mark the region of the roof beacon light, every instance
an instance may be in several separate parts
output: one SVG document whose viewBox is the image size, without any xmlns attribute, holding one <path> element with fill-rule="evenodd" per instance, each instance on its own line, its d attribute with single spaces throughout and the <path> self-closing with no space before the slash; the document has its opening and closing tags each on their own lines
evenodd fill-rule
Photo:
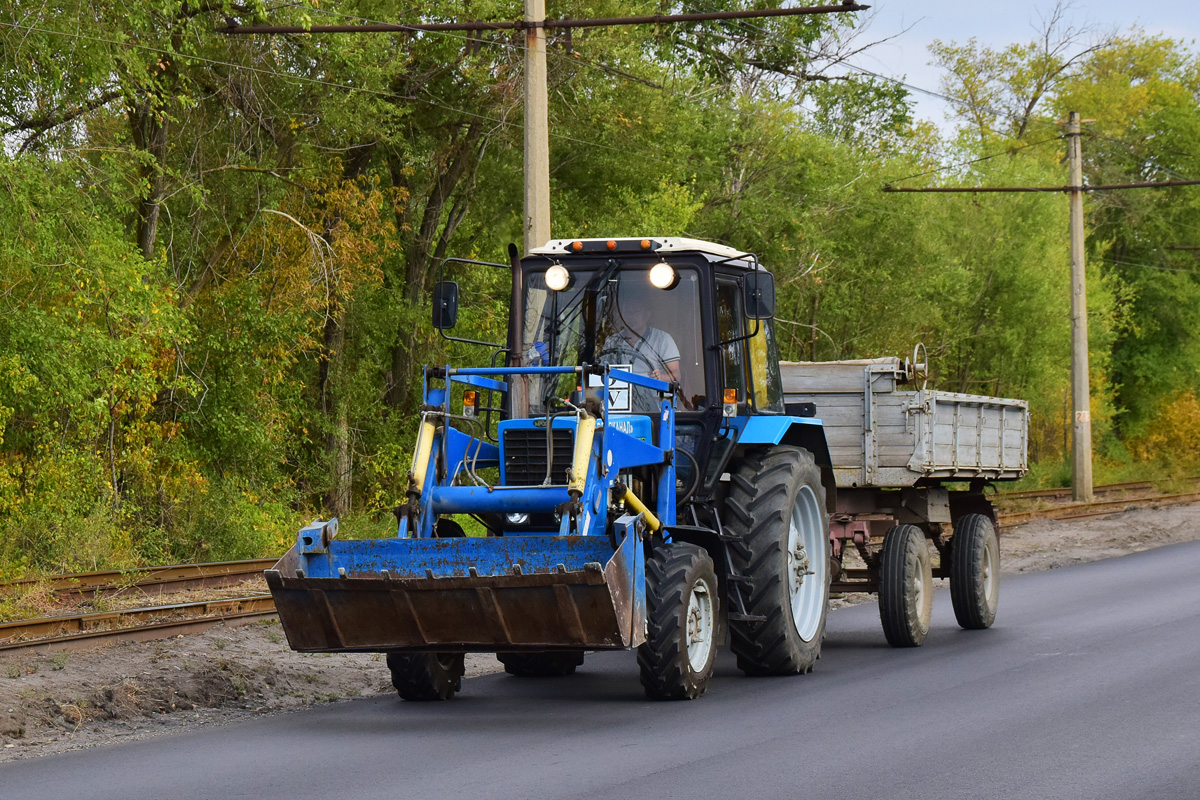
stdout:
<svg viewBox="0 0 1200 800">
<path fill-rule="evenodd" d="M 570 274 L 566 268 L 561 264 L 552 264 L 546 271 L 545 276 L 545 281 L 548 288 L 555 291 L 561 291 L 567 288 L 570 283 Z"/>
<path fill-rule="evenodd" d="M 679 283 L 679 276 L 672 266 L 666 262 L 662 261 L 652 266 L 649 272 L 649 278 L 652 285 L 657 288 L 665 290 L 674 288 Z"/>
</svg>

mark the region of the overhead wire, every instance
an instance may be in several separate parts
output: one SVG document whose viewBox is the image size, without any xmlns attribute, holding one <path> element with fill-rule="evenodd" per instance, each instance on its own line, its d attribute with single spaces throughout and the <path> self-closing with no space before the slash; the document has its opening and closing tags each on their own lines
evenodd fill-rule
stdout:
<svg viewBox="0 0 1200 800">
<path fill-rule="evenodd" d="M 305 76 L 190 54 L 181 53 L 149 45 L 124 41 L 80 33 L 62 31 L 36 26 L 0 21 L 0 27 L 23 30 L 123 47 L 128 47 L 145 51 L 218 66 L 222 66 L 304 83 L 326 86 L 346 91 L 392 99 L 402 99 L 440 108 L 472 118 L 511 128 L 524 128 L 518 123 L 466 110 L 415 95 L 404 95 Z M 550 136 L 556 139 L 627 154 L 629 149 L 550 132 Z"/>
<path fill-rule="evenodd" d="M 1169 272 L 1196 274 L 1200 274 L 1197 270 L 1193 269 L 1177 268 L 1137 263 L 1114 259 L 1105 258 L 1101 260 L 1107 263 L 1138 268 Z"/>
</svg>

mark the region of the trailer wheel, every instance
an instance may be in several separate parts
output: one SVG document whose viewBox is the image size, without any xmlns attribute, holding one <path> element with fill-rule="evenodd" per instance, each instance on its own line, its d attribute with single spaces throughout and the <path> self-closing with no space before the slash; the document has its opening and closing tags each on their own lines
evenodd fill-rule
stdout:
<svg viewBox="0 0 1200 800">
<path fill-rule="evenodd" d="M 993 624 L 998 606 L 1000 557 L 997 534 L 992 520 L 984 514 L 967 514 L 956 521 L 950 549 L 950 588 L 955 617 L 963 629 L 987 629 Z"/>
<path fill-rule="evenodd" d="M 882 626 L 888 642 L 895 647 L 918 647 L 926 640 L 930 627 L 933 591 L 931 559 L 923 530 L 913 525 L 899 525 L 887 530 L 880 557 L 879 608 Z"/>
<path fill-rule="evenodd" d="M 584 650 L 574 651 L 517 653 L 497 653 L 498 660 L 503 664 L 506 672 L 517 677 L 553 677 L 573 674 L 584 661 Z"/>
<path fill-rule="evenodd" d="M 810 452 L 793 446 L 777 446 L 748 454 L 732 472 L 731 488 L 726 505 L 727 532 L 743 537 L 730 548 L 737 573 L 750 579 L 751 586 L 744 594 L 747 615 L 765 617 L 765 622 L 731 622 L 731 646 L 736 654 L 738 667 L 747 675 L 784 675 L 810 672 L 819 655 L 829 601 L 829 531 L 820 472 Z"/>
<path fill-rule="evenodd" d="M 412 701 L 447 700 L 461 689 L 461 681 L 465 671 L 465 656 L 460 653 L 413 653 L 389 652 L 386 659 L 387 665 L 391 673 L 393 685 L 402 699 Z"/>
<path fill-rule="evenodd" d="M 715 638 L 719 608 L 718 584 L 711 557 L 700 547 L 682 542 L 660 546 L 646 564 L 647 602 L 647 640 L 638 648 L 637 659 L 645 692 L 650 699 L 667 700 L 695 699 L 704 693 L 713 670 L 717 644 Z"/>
</svg>

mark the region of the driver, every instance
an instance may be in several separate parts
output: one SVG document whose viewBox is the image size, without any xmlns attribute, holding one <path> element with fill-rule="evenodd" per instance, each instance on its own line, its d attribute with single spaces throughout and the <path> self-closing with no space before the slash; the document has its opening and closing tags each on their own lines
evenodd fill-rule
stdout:
<svg viewBox="0 0 1200 800">
<path fill-rule="evenodd" d="M 601 355 L 609 363 L 629 363 L 633 373 L 668 382 L 678 381 L 680 376 L 680 353 L 674 338 L 668 333 L 651 325 L 648 311 L 642 303 L 628 301 L 615 307 L 614 322 L 617 330 L 606 338 Z"/>
</svg>

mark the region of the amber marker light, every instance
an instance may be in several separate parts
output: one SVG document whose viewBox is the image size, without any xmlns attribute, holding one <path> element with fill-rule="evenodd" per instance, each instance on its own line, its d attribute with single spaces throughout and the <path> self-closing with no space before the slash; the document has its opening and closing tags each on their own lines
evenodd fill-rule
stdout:
<svg viewBox="0 0 1200 800">
<path fill-rule="evenodd" d="M 468 390 L 464 392 L 464 416 L 471 417 L 476 416 L 477 408 L 477 392 L 472 390 Z"/>
<path fill-rule="evenodd" d="M 651 247 L 651 240 L 647 239 L 643 239 L 640 243 L 641 248 L 644 250 L 649 250 Z"/>
<path fill-rule="evenodd" d="M 574 252 L 580 252 L 583 248 L 583 241 L 574 241 L 570 246 Z"/>
<path fill-rule="evenodd" d="M 607 249 L 611 251 L 615 250 L 617 247 L 617 242 L 614 240 L 608 240 L 606 244 Z"/>
<path fill-rule="evenodd" d="M 738 401 L 738 393 L 736 389 L 724 389 L 723 396 L 723 402 L 726 404 L 736 404 Z"/>
</svg>

